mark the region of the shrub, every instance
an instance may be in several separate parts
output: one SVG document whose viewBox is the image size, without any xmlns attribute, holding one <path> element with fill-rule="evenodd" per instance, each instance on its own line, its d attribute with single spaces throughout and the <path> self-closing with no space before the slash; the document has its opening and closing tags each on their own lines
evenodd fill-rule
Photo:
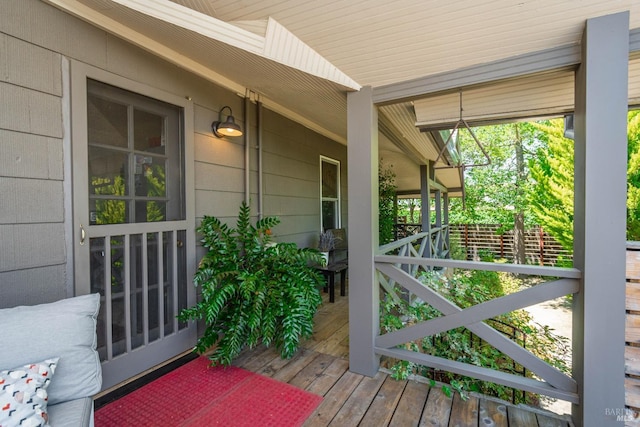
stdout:
<svg viewBox="0 0 640 427">
<path fill-rule="evenodd" d="M 201 300 L 193 307 L 183 310 L 178 317 L 182 320 L 205 320 L 206 328 L 194 350 L 202 354 L 215 345 L 215 349 L 210 358 L 214 364 L 229 365 L 245 346 L 253 347 L 260 343 L 267 345 L 273 344 L 280 350 L 282 358 L 290 358 L 297 351 L 301 339 L 312 336 L 313 318 L 322 300 L 319 290 L 323 285 L 322 277 L 309 263 L 321 263 L 322 257 L 316 249 L 298 249 L 294 243 L 272 243 L 270 239 L 271 229 L 280 222 L 277 217 L 267 217 L 258 221 L 255 227 L 250 224 L 250 208 L 244 202 L 240 208 L 236 229 L 232 229 L 215 217 L 205 216 L 197 231 L 202 234 L 202 245 L 209 250 L 201 260 L 194 278 L 194 284 L 202 289 Z"/>
<path fill-rule="evenodd" d="M 505 372 L 532 377 L 532 373 L 527 371 L 513 360 L 485 342 L 465 328 L 457 328 L 404 345 L 406 349 Z M 512 274 L 482 271 L 457 271 L 451 279 L 434 272 L 427 272 L 420 276 L 421 281 L 461 308 L 466 308 L 504 295 L 503 287 L 512 290 L 518 281 Z M 553 366 L 564 372 L 569 372 L 567 356 L 569 352 L 567 346 L 568 339 L 554 334 L 550 328 L 533 323 L 531 317 L 526 311 L 519 310 L 484 321 Z M 422 375 L 432 380 L 448 383 L 444 391 L 449 394 L 452 389 L 459 391 L 464 397 L 465 391 L 473 391 L 520 403 L 535 404 L 539 403 L 540 397 L 534 394 L 521 392 L 501 385 L 430 368 L 409 362 L 390 360 L 388 364 L 395 379 L 405 379 L 412 374 Z M 423 302 L 415 302 L 411 304 L 404 300 L 394 300 L 388 294 L 382 304 L 381 327 L 382 331 L 389 332 L 420 322 L 442 316 L 438 310 Z"/>
</svg>

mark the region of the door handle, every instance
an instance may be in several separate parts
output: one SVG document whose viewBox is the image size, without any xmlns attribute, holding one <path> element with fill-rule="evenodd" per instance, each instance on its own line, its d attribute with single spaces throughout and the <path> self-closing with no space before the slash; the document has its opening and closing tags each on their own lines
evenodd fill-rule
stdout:
<svg viewBox="0 0 640 427">
<path fill-rule="evenodd" d="M 82 224 L 80 224 L 80 244 L 81 246 L 85 244 L 86 234 L 86 232 Z"/>
</svg>

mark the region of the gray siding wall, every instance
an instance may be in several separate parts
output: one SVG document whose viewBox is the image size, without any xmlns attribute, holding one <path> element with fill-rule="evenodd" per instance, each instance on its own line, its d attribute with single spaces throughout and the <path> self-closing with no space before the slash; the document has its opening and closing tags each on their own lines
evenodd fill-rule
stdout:
<svg viewBox="0 0 640 427">
<path fill-rule="evenodd" d="M 234 224 L 239 204 L 244 198 L 244 138 L 218 140 L 212 136 L 210 126 L 222 106 L 229 105 L 241 126 L 245 126 L 242 98 L 38 0 L 2 0 L 0 7 L 0 307 L 47 302 L 71 296 L 73 292 L 72 254 L 69 249 L 72 236 L 70 230 L 72 212 L 67 207 L 73 194 L 66 190 L 72 171 L 64 170 L 69 148 L 64 145 L 66 130 L 63 121 L 63 65 L 65 58 L 77 60 L 172 94 L 190 97 L 194 105 L 194 116 L 184 118 L 194 123 L 195 164 L 187 165 L 187 173 L 195 174 L 195 210 L 197 219 L 207 214 L 222 217 Z M 279 215 L 283 223 L 274 231 L 277 240 L 295 242 L 303 246 L 315 245 L 320 226 L 319 179 L 319 156 L 323 155 L 342 161 L 343 223 L 346 227 L 346 147 L 319 135 L 296 123 L 265 109 L 263 114 L 264 158 L 264 215 Z M 257 201 L 257 159 L 255 118 L 250 125 L 250 189 L 254 213 Z"/>
</svg>

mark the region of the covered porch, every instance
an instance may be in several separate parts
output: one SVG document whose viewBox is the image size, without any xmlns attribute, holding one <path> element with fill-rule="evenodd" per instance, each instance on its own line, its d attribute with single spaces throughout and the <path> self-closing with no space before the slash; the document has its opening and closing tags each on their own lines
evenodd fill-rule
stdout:
<svg viewBox="0 0 640 427">
<path fill-rule="evenodd" d="M 240 366 L 325 390 L 324 412 L 317 412 L 318 423 L 339 423 L 343 416 L 383 417 L 393 424 L 406 414 L 412 423 L 424 422 L 436 412 L 457 416 L 496 414 L 489 400 L 449 401 L 432 413 L 433 401 L 445 401 L 433 388 L 411 382 L 393 383 L 380 373 L 380 356 L 387 355 L 558 397 L 574 403 L 573 422 L 587 426 L 617 425 L 616 415 L 624 408 L 624 265 L 625 119 L 628 106 L 640 104 L 640 16 L 637 2 L 589 1 L 577 8 L 573 2 L 466 2 L 443 5 L 436 2 L 337 1 L 332 8 L 313 2 L 236 2 L 225 0 L 12 0 L 1 18 L 7 68 L 2 84 L 5 119 L 1 120 L 4 166 L 1 182 L 14 203 L 2 212 L 2 279 L 3 305 L 43 302 L 96 291 L 88 274 L 97 270 L 88 258 L 85 237 L 110 244 L 112 235 L 125 242 L 95 249 L 106 268 L 95 282 L 111 293 L 111 256 L 120 246 L 125 255 L 135 254 L 135 242 L 159 239 L 178 249 L 155 257 L 175 261 L 170 281 L 176 288 L 170 312 L 146 295 L 140 303 L 159 307 L 154 319 L 140 321 L 144 346 L 151 343 L 148 330 L 157 323 L 160 338 L 185 335 L 175 318 L 177 310 L 197 300 L 190 279 L 203 249 L 198 243 L 194 225 L 209 213 L 233 220 L 235 202 L 257 200 L 255 216 L 284 215 L 286 231 L 278 239 L 312 247 L 323 226 L 322 159 L 329 155 L 345 179 L 337 182 L 344 198 L 333 200 L 334 211 L 349 231 L 349 299 L 338 297 L 333 309 L 348 302 L 348 322 L 318 320 L 317 340 L 292 361 L 278 361 L 268 351 L 248 352 L 239 360 Z M 575 268 L 558 270 L 447 261 L 446 214 L 436 218 L 434 228 L 427 212 L 422 215 L 424 235 L 381 248 L 378 241 L 377 172 L 380 158 L 392 159 L 402 172 L 402 190 L 438 197 L 446 213 L 447 197 L 463 193 L 463 176 L 452 165 L 437 131 L 449 128 L 462 113 L 457 100 L 462 91 L 468 103 L 464 114 L 473 124 L 574 113 L 575 123 Z M 95 79 L 178 107 L 176 116 L 183 127 L 181 160 L 185 177 L 180 220 L 170 232 L 153 227 L 158 223 L 90 226 L 90 209 L 73 201 L 90 199 L 83 163 L 87 163 L 86 84 Z M 574 365 L 571 377 L 557 372 L 535 357 L 507 343 L 483 321 L 492 315 L 567 294 L 574 295 Z M 415 281 L 415 272 L 449 267 L 507 271 L 561 278 L 540 288 L 461 311 Z M 537 380 L 527 381 L 487 370 L 406 352 L 397 347 L 413 338 L 460 326 L 475 329 L 536 372 Z M 379 314 L 381 296 L 401 289 L 441 308 L 443 319 L 393 334 L 381 334 Z M 232 106 L 246 133 L 238 143 L 213 136 L 211 120 Z M 132 354 L 131 323 L 121 327 L 109 320 L 103 327 L 109 342 L 116 328 Z M 132 313 L 128 296 L 115 303 L 106 297 L 107 319 L 124 317 L 113 305 Z M 545 417 L 525 415 L 507 405 L 503 417 L 541 422 Z M 148 355 L 168 359 L 149 346 L 147 355 L 135 356 L 137 365 L 155 364 Z M 378 404 L 380 394 L 395 386 L 393 405 Z M 183 351 L 196 340 L 193 326 L 178 351 Z M 126 264 L 121 286 L 129 286 L 133 280 Z M 32 209 L 31 199 L 56 209 Z M 32 151 L 48 153 L 28 163 Z M 150 257 L 141 251 L 140 271 Z M 107 359 L 120 356 L 110 348 Z"/>
</svg>

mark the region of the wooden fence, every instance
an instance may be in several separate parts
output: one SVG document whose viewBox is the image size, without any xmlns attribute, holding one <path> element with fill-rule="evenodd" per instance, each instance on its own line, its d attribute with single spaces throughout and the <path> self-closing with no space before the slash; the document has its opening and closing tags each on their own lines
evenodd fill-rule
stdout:
<svg viewBox="0 0 640 427">
<path fill-rule="evenodd" d="M 625 340 L 625 403 L 627 407 L 632 410 L 635 414 L 640 413 L 640 244 L 631 242 L 627 244 L 626 267 L 626 317 Z"/>
<path fill-rule="evenodd" d="M 450 225 L 450 237 L 452 246 L 466 249 L 467 260 L 477 260 L 482 251 L 490 251 L 495 258 L 502 258 L 513 261 L 513 229 L 502 234 L 497 234 L 501 225 Z M 553 266 L 570 266 L 572 262 L 572 251 L 566 250 L 539 226 L 535 226 L 525 231 L 525 253 L 527 264 L 533 264 Z"/>
<path fill-rule="evenodd" d="M 449 231 L 451 250 L 462 248 L 466 253 L 466 260 L 479 260 L 483 252 L 490 252 L 495 259 L 503 258 L 513 262 L 513 229 L 502 234 L 498 234 L 501 225 L 481 224 L 468 225 L 464 224 L 449 224 Z M 572 251 L 566 250 L 539 226 L 535 226 L 525 231 L 525 253 L 527 264 L 534 264 L 552 266 L 562 266 L 566 267 L 572 265 Z M 396 240 L 420 233 L 422 229 L 421 224 L 410 224 L 400 223 L 395 225 Z"/>
</svg>

